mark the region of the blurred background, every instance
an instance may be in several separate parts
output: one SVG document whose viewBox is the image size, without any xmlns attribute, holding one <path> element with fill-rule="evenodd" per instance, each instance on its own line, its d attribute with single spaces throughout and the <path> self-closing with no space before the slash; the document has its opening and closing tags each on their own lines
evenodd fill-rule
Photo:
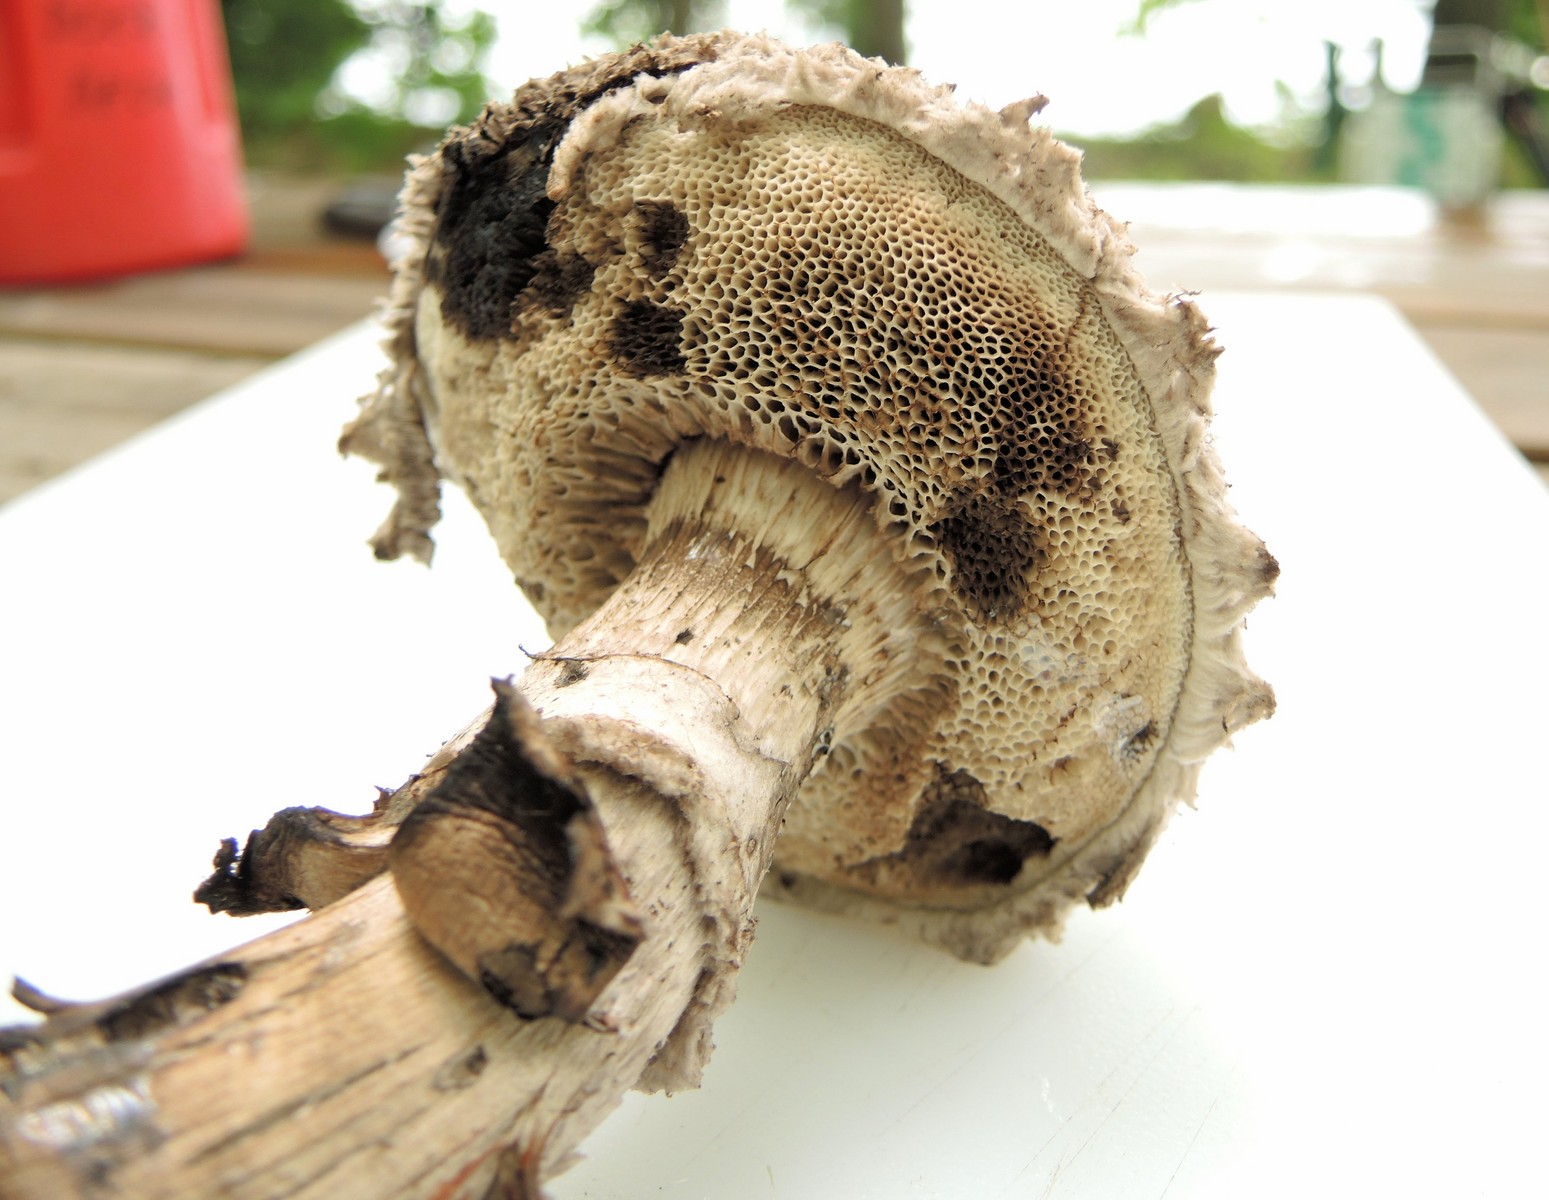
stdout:
<svg viewBox="0 0 1549 1200">
<path fill-rule="evenodd" d="M 395 165 L 405 151 L 530 77 L 664 30 L 764 29 L 798 43 L 837 38 L 868 54 L 911 65 L 995 107 L 1039 90 L 1052 98 L 1049 122 L 1085 150 L 1091 177 L 1309 182 L 1358 181 L 1430 185 L 1450 204 L 1476 201 L 1493 188 L 1545 186 L 1549 61 L 1544 55 L 1546 0 L 1090 0 L 1080 6 L 1027 0 L 1010 13 L 1000 0 L 568 0 L 537 6 L 446 0 L 223 0 L 244 139 L 253 163 L 355 169 Z M 1447 167 L 1479 179 L 1443 179 Z"/>
<path fill-rule="evenodd" d="M 1293 288 L 1376 291 L 1393 299 L 1530 460 L 1549 465 L 1549 0 L 1060 0 L 618 0 L 70 0 L 76 9 L 127 14 L 209 3 L 224 31 L 240 133 L 243 229 L 205 264 L 162 262 L 157 269 L 7 279 L 0 247 L 0 495 L 13 496 L 179 407 L 368 313 L 387 279 L 379 242 L 406 158 L 523 81 L 663 30 L 764 29 L 797 43 L 841 39 L 996 107 L 1040 91 L 1052 101 L 1040 118 L 1085 153 L 1085 173 L 1101 206 L 1130 221 L 1142 270 L 1156 289 Z M 45 0 L 7 0 L 0 10 L 0 190 L 20 137 L 15 97 L 27 74 L 5 66 L 25 40 L 25 13 Z"/>
</svg>

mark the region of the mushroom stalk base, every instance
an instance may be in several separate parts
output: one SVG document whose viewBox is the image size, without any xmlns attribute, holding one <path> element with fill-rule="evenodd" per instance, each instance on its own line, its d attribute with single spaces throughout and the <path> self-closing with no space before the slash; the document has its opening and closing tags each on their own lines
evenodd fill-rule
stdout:
<svg viewBox="0 0 1549 1200">
<path fill-rule="evenodd" d="M 859 494 L 830 487 L 786 464 L 718 446 L 685 450 L 665 473 L 638 568 L 603 609 L 536 661 L 519 686 L 542 716 L 542 735 L 574 764 L 641 937 L 581 1020 L 519 1018 L 424 940 L 389 876 L 379 876 L 308 919 L 134 994 L 56 1011 L 39 1027 L 0 1034 L 0 1172 L 8 1198 L 124 1195 L 129 1197 L 533 1196 L 629 1087 L 692 1086 L 710 1047 L 709 1020 L 728 1000 L 752 931 L 751 907 L 790 796 L 822 753 L 831 725 L 880 672 L 874 656 L 916 620 L 889 600 L 908 591 Z M 447 865 L 442 904 L 466 907 L 469 922 L 500 922 L 475 865 Z"/>
</svg>

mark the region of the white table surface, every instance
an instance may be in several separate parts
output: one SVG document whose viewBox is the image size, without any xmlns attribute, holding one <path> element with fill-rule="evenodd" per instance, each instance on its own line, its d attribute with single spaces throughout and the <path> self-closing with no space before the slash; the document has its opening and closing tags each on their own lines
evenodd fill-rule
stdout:
<svg viewBox="0 0 1549 1200">
<path fill-rule="evenodd" d="M 1362 297 L 1219 295 L 1203 299 L 1223 344 L 1215 430 L 1241 512 L 1283 562 L 1280 593 L 1249 618 L 1250 660 L 1278 689 L 1281 711 L 1206 768 L 1198 808 L 1176 819 L 1121 907 L 1075 914 L 1062 945 L 1030 944 L 993 970 L 963 965 L 875 928 L 766 905 L 737 1006 L 722 1020 L 704 1090 L 667 1100 L 633 1096 L 587 1145 L 588 1160 L 552 1187 L 556 1198 L 822 1198 L 1543 1196 L 1549 1053 L 1542 863 L 1549 826 L 1549 494 L 1388 306 Z M 451 503 L 434 570 L 375 563 L 363 544 L 388 502 L 364 465 L 336 458 L 332 439 L 378 368 L 373 333 L 362 326 L 284 363 L 0 511 L 0 966 L 64 997 L 104 996 L 255 936 L 284 918 L 215 919 L 189 901 L 220 836 L 243 835 L 283 805 L 365 808 L 483 705 L 489 676 L 511 673 L 545 640 L 464 506 Z"/>
</svg>

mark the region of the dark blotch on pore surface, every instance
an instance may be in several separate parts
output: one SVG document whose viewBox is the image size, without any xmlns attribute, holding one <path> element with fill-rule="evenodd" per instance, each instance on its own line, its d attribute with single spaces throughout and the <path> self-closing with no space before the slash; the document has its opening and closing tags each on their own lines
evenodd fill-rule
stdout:
<svg viewBox="0 0 1549 1200">
<path fill-rule="evenodd" d="M 1018 876 L 1026 859 L 1046 856 L 1055 842 L 1043 827 L 1033 822 L 1021 821 L 979 809 L 958 806 L 948 813 L 949 834 L 944 847 L 950 849 L 938 858 L 935 873 L 940 877 L 972 884 L 1009 884 Z M 963 840 L 969 832 L 983 828 L 984 836 Z"/>
<path fill-rule="evenodd" d="M 450 138 L 438 152 L 448 177 L 437 203 L 437 219 L 426 264 L 427 281 L 441 287 L 443 317 L 473 341 L 510 336 L 514 305 L 530 283 L 539 283 L 530 299 L 558 317 L 567 315 L 574 300 L 590 283 L 590 267 L 564 253 L 539 261 L 547 246 L 547 224 L 555 205 L 546 195 L 553 150 L 574 117 L 602 95 L 629 85 L 642 74 L 664 78 L 715 58 L 715 50 L 690 39 L 688 44 L 660 49 L 644 46 L 593 60 L 519 89 L 509 105 L 492 105 L 471 125 Z"/>
<path fill-rule="evenodd" d="M 1010 883 L 1020 872 L 1024 858 L 1009 842 L 992 838 L 974 840 L 964 846 L 954 858 L 955 873 L 967 881 L 1000 884 Z"/>
<path fill-rule="evenodd" d="M 612 352 L 626 372 L 637 377 L 672 375 L 681 373 L 687 364 L 681 345 L 683 318 L 682 310 L 639 298 L 623 305 L 614 321 L 612 336 Z"/>
<path fill-rule="evenodd" d="M 1056 843 L 1046 830 L 1035 822 L 1018 820 L 986 810 L 983 785 L 967 772 L 938 766 L 938 773 L 909 832 L 904 848 L 884 861 L 912 867 L 921 881 L 975 885 L 1012 883 L 1028 859 L 1046 857 Z"/>
<path fill-rule="evenodd" d="M 546 227 L 554 205 L 546 193 L 552 147 L 564 130 L 564 122 L 545 119 L 493 153 L 475 154 L 468 143 L 450 142 L 441 153 L 453 177 L 442 198 L 426 274 L 442 287 L 442 316 L 474 341 L 510 335 L 513 302 L 539 271 L 538 257 L 546 248 Z"/>
<path fill-rule="evenodd" d="M 946 516 L 931 524 L 931 531 L 954 569 L 954 590 L 979 620 L 1009 620 L 1019 615 L 1027 601 L 1028 578 L 1043 558 L 1036 529 L 1014 498 L 986 491 L 964 492 L 952 498 Z"/>
<path fill-rule="evenodd" d="M 591 287 L 595 272 L 593 265 L 585 259 L 568 251 L 559 252 L 547 248 L 533 259 L 534 274 L 526 288 L 517 298 L 514 307 L 520 307 L 525 300 L 534 303 L 551 316 L 563 320 L 569 317 L 578 298 Z"/>
<path fill-rule="evenodd" d="M 1120 447 L 1112 438 L 1096 438 L 1089 424 L 1090 391 L 1073 371 L 1074 358 L 1066 349 L 1082 319 L 1085 306 L 1070 328 L 1061 328 L 1045 317 L 1022 330 L 1007 330 L 1007 340 L 1017 347 L 1004 366 L 1005 380 L 995 396 L 997 415 L 993 436 L 997 454 L 993 477 L 996 489 L 1008 496 L 1030 491 L 1075 498 L 1092 486 L 1092 468 L 1100 457 L 1115 458 Z"/>
<path fill-rule="evenodd" d="M 1026 494 L 1085 507 L 1093 504 L 1097 485 L 1094 467 L 1119 453 L 1118 442 L 1092 433 L 1089 391 L 1072 372 L 1071 356 L 1063 350 L 1070 333 L 1049 323 L 1035 323 L 1024 329 L 1007 330 L 1001 342 L 1013 347 L 1001 365 L 993 392 L 985 394 L 983 404 L 990 412 L 988 436 L 996 454 L 988 479 L 950 496 L 944 514 L 930 526 L 953 568 L 954 591 L 973 615 L 981 621 L 1010 621 L 1026 609 L 1031 577 L 1043 563 L 1042 532 L 1017 501 Z M 1114 509 L 1119 521 L 1128 520 L 1128 509 Z"/>
<path fill-rule="evenodd" d="M 1154 721 L 1147 721 L 1144 725 L 1130 734 L 1120 746 L 1120 755 L 1127 762 L 1139 761 L 1156 740 L 1157 728 Z"/>
<path fill-rule="evenodd" d="M 636 205 L 635 210 L 642 223 L 643 246 L 641 252 L 642 262 L 650 276 L 657 278 L 664 276 L 675 264 L 689 234 L 689 225 L 686 216 L 671 203 L 663 201 L 642 201 Z"/>
</svg>

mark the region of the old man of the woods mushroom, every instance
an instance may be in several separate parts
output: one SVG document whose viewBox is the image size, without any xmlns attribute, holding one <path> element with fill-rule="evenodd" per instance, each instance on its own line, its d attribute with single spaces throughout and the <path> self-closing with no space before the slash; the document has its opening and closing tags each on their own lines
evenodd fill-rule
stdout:
<svg viewBox="0 0 1549 1200">
<path fill-rule="evenodd" d="M 1170 810 L 1191 797 L 1202 758 L 1273 704 L 1237 647 L 1243 613 L 1272 586 L 1275 561 L 1232 517 L 1205 430 L 1215 348 L 1190 302 L 1149 296 L 1134 274 L 1123 229 L 1094 207 L 1078 179 L 1076 154 L 1028 124 L 1041 99 L 992 112 L 836 46 L 797 52 L 766 38 L 727 34 L 656 41 L 528 85 L 449 138 L 410 173 L 399 227 L 411 242 L 390 297 L 391 366 L 344 445 L 379 462 L 400 499 L 377 539 L 378 554 L 429 556 L 441 479 L 462 487 L 484 518 L 513 574 L 559 638 L 499 699 L 482 731 L 456 741 L 383 823 L 399 826 L 387 859 L 410 924 L 505 1010 L 514 1056 L 546 1056 L 502 1102 L 513 1116 L 480 1146 L 507 1145 L 527 1181 L 551 1172 L 626 1087 L 692 1084 L 750 938 L 756 891 L 891 922 L 970 960 L 993 962 L 1030 933 L 1055 931 L 1073 900 L 1101 906 L 1120 897 Z"/>
<path fill-rule="evenodd" d="M 1076 155 L 1026 125 L 1034 104 L 995 113 L 955 104 L 947 92 L 832 47 L 798 54 L 765 39 L 716 37 L 664 42 L 532 84 L 447 141 L 410 179 L 405 225 L 422 243 L 401 270 L 393 302 L 397 368 L 347 443 L 381 459 L 404 496 L 380 550 L 426 553 L 438 474 L 459 483 L 480 509 L 517 580 L 563 642 L 521 687 L 545 713 L 577 708 L 565 682 L 587 673 L 631 689 L 627 719 L 648 728 L 678 680 L 730 704 L 736 742 L 786 744 L 758 858 L 775 857 L 767 891 L 898 921 L 965 957 L 989 961 L 1055 920 L 1071 898 L 1116 899 L 1171 806 L 1191 793 L 1199 761 L 1234 728 L 1267 711 L 1268 692 L 1241 667 L 1235 635 L 1244 608 L 1267 590 L 1271 560 L 1227 515 L 1222 482 L 1202 436 L 1213 349 L 1192 306 L 1149 299 L 1135 282 L 1122 232 L 1092 206 L 1076 179 Z"/>
</svg>

